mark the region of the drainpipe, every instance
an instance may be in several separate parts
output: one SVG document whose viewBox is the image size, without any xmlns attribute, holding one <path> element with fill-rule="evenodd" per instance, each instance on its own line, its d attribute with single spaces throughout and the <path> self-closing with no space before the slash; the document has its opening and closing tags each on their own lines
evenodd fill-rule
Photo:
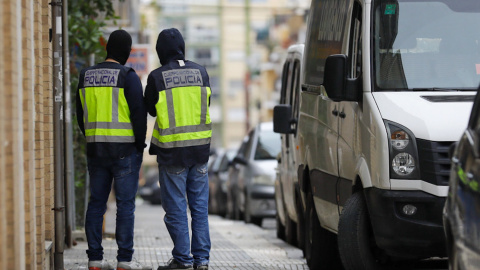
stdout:
<svg viewBox="0 0 480 270">
<path fill-rule="evenodd" d="M 69 52 L 68 18 L 68 0 L 62 0 L 62 36 L 63 58 L 62 56 L 63 64 L 63 93 L 64 97 L 63 101 L 64 115 L 64 134 L 65 142 L 64 146 L 65 154 L 64 164 L 65 168 L 65 185 L 66 215 L 66 243 L 69 248 L 72 247 L 72 232 L 75 226 L 75 211 L 74 178 L 73 144 L 72 117 L 71 106 L 72 108 L 70 83 Z"/>
<path fill-rule="evenodd" d="M 52 5 L 52 13 L 53 63 L 53 85 L 54 107 L 54 194 L 54 208 L 55 232 L 55 241 L 54 264 L 55 270 L 64 270 L 63 256 L 65 239 L 64 186 L 63 161 L 63 127 L 62 123 L 63 119 L 62 108 L 63 95 L 62 82 L 62 47 L 61 43 L 62 33 L 62 11 L 61 9 L 62 3 L 58 1 L 53 1 L 49 4 Z"/>
</svg>

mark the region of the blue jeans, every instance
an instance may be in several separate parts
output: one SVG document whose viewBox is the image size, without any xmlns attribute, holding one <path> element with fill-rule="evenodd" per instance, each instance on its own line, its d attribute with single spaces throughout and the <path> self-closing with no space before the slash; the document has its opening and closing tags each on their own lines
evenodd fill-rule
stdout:
<svg viewBox="0 0 480 270">
<path fill-rule="evenodd" d="M 208 264 L 211 245 L 209 232 L 208 217 L 208 200 L 209 192 L 207 163 L 189 167 L 171 166 L 163 166 L 159 164 L 159 179 L 161 190 L 161 199 L 162 205 L 166 213 L 164 221 L 174 244 L 172 252 L 173 257 L 179 262 L 185 265 L 204 265 Z M 191 216 L 192 240 L 190 244 L 187 209 L 187 202 L 190 208 Z"/>
<path fill-rule="evenodd" d="M 143 155 L 139 153 L 135 153 L 123 158 L 103 158 L 89 157 L 87 158 L 90 181 L 90 198 L 86 215 L 85 228 L 88 244 L 88 248 L 87 252 L 89 260 L 103 260 L 102 233 L 103 218 L 106 211 L 106 205 L 112 186 L 112 180 L 115 193 L 117 207 L 116 224 L 116 230 L 115 234 L 118 247 L 117 261 L 131 261 L 134 250 L 133 249 L 135 198 L 138 189 L 139 171 L 141 166 Z"/>
</svg>

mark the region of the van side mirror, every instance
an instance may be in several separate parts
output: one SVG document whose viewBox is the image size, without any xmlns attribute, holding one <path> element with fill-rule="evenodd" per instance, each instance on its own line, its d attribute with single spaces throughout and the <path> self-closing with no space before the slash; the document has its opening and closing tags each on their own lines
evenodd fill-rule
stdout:
<svg viewBox="0 0 480 270">
<path fill-rule="evenodd" d="M 291 118 L 292 116 L 292 109 L 291 105 L 287 104 L 279 104 L 281 105 L 276 105 L 274 108 L 274 112 L 273 121 L 274 126 L 273 128 L 275 133 L 288 134 L 294 133 L 296 131 L 295 130 L 291 128 L 291 124 L 296 122 L 296 120 Z"/>
<path fill-rule="evenodd" d="M 326 60 L 324 78 L 323 85 L 326 91 L 329 98 L 336 102 L 341 101 L 359 101 L 360 97 L 359 90 L 360 78 L 351 79 L 347 78 L 348 74 L 348 59 L 346 55 L 339 55 L 330 55 Z"/>
</svg>

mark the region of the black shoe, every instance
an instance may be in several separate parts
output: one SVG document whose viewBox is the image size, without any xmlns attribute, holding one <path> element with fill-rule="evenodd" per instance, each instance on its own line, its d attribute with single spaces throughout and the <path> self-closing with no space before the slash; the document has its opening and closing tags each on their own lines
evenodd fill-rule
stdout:
<svg viewBox="0 0 480 270">
<path fill-rule="evenodd" d="M 194 269 L 199 270 L 208 270 L 208 265 L 204 265 L 196 266 L 194 264 Z"/>
<path fill-rule="evenodd" d="M 168 265 L 162 266 L 160 266 L 156 269 L 159 270 L 165 269 L 172 270 L 181 270 L 185 269 L 188 270 L 192 270 L 194 269 L 192 265 L 184 265 L 177 261 L 173 258 L 171 258 L 167 264 Z M 200 269 L 202 269 L 201 267 Z"/>
</svg>

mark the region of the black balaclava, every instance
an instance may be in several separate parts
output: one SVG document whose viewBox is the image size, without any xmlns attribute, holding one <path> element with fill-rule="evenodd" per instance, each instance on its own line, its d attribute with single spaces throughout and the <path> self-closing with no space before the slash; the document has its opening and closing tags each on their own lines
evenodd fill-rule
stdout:
<svg viewBox="0 0 480 270">
<path fill-rule="evenodd" d="M 162 65 L 166 65 L 169 62 L 173 60 L 185 60 L 185 43 L 183 38 L 181 34 L 178 29 L 174 28 L 169 28 L 171 29 L 166 29 L 160 32 L 157 40 L 156 47 L 157 54 Z"/>
<path fill-rule="evenodd" d="M 111 33 L 106 46 L 107 55 L 106 59 L 110 58 L 119 62 L 120 64 L 125 65 L 130 54 L 131 50 L 132 43 L 132 39 L 129 33 L 124 30 L 116 30 Z"/>
</svg>

